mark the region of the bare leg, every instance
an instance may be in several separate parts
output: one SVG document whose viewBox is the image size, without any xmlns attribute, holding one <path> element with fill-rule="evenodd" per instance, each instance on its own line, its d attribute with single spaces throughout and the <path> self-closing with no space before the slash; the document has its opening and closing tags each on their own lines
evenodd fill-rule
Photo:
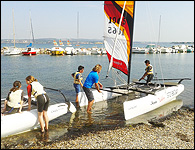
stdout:
<svg viewBox="0 0 195 150">
<path fill-rule="evenodd" d="M 6 111 L 7 99 L 6 101 L 5 99 L 4 106 L 2 113 L 4 113 Z"/>
<path fill-rule="evenodd" d="M 79 107 L 79 103 L 78 96 L 78 92 L 76 95 L 76 106 Z"/>
<path fill-rule="evenodd" d="M 43 116 L 45 123 L 45 129 L 48 130 L 49 119 L 48 118 L 47 111 L 43 111 Z"/>
<path fill-rule="evenodd" d="M 94 100 L 93 100 L 89 102 L 88 101 L 87 113 L 92 113 L 91 110 L 92 106 L 94 102 Z"/>
<path fill-rule="evenodd" d="M 44 125 L 43 116 L 43 112 L 38 112 L 38 119 L 40 124 L 41 130 L 41 132 L 44 132 Z"/>
</svg>

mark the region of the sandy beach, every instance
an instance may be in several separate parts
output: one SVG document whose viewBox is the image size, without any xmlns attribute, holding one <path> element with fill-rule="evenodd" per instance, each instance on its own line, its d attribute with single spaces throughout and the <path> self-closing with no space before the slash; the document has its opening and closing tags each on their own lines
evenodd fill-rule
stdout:
<svg viewBox="0 0 195 150">
<path fill-rule="evenodd" d="M 155 121 L 144 124 L 126 125 L 125 127 L 115 126 L 108 126 L 104 127 L 100 126 L 92 126 L 88 128 L 84 128 L 69 132 L 65 135 L 54 141 L 50 141 L 46 138 L 44 136 L 45 140 L 36 141 L 23 144 L 14 145 L 10 144 L 2 145 L 1 143 L 1 149 L 24 149 L 22 148 L 31 149 L 194 149 L 194 109 L 182 107 L 182 108 L 168 116 Z"/>
</svg>

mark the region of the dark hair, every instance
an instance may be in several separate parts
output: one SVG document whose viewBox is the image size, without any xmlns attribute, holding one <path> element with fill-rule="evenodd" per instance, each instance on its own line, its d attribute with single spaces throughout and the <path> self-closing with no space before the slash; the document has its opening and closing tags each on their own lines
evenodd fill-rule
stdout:
<svg viewBox="0 0 195 150">
<path fill-rule="evenodd" d="M 149 63 L 150 65 L 150 61 L 149 60 L 145 60 L 145 63 Z"/>
<path fill-rule="evenodd" d="M 79 65 L 81 66 L 78 67 L 78 71 L 82 70 L 83 68 L 84 70 L 84 66 Z"/>
<path fill-rule="evenodd" d="M 20 81 L 16 81 L 13 83 L 13 87 L 9 90 L 14 92 L 19 89 L 21 85 L 21 82 Z"/>
</svg>

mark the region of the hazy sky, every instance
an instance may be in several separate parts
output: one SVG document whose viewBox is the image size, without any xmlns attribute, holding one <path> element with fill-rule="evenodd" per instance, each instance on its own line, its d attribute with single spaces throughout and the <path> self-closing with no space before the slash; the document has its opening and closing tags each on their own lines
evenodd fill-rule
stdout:
<svg viewBox="0 0 195 150">
<path fill-rule="evenodd" d="M 30 39 L 30 11 L 31 15 L 34 35 L 35 39 L 42 38 L 56 38 L 60 39 L 69 38 L 77 38 L 77 15 L 79 12 L 79 38 L 94 39 L 103 39 L 104 29 L 104 1 L 1 1 L 1 39 L 13 39 L 13 24 L 12 7 L 14 10 L 15 35 L 16 39 Z M 136 1 L 135 10 L 134 39 L 134 41 L 146 41 L 150 42 L 157 41 L 159 33 L 160 33 L 160 42 L 185 41 L 194 42 L 194 1 Z M 160 32 L 159 31 L 159 25 L 160 15 L 161 17 Z"/>
</svg>

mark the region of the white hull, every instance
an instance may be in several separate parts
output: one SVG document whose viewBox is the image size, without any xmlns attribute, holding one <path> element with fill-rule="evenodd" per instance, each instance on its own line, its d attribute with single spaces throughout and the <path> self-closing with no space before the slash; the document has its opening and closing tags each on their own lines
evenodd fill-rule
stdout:
<svg viewBox="0 0 195 150">
<path fill-rule="evenodd" d="M 168 87 L 167 87 L 164 89 L 163 89 L 156 91 L 154 95 L 150 94 L 140 98 L 128 101 L 125 101 L 123 104 L 125 120 L 129 120 L 130 119 L 146 113 L 164 105 L 174 100 L 176 100 L 176 98 L 183 90 L 184 92 L 184 85 L 180 84 L 177 85 Z M 95 99 L 94 103 L 97 102 L 98 102 L 111 99 L 118 96 L 120 96 L 123 94 L 114 93 L 106 91 L 101 90 L 102 92 L 103 93 L 99 93 L 95 88 L 93 91 L 94 99 Z M 79 100 L 79 104 L 82 108 L 82 106 L 87 106 L 88 104 L 88 100 L 84 92 L 80 92 L 78 96 Z M 127 90 L 117 89 L 113 90 L 116 92 L 125 93 L 125 91 L 127 95 Z M 110 88 L 106 88 L 103 90 L 107 90 L 111 91 L 111 89 Z M 131 89 L 128 93 L 132 92 Z"/>
<path fill-rule="evenodd" d="M 135 117 L 150 111 L 155 109 L 159 107 L 176 99 L 176 98 L 184 89 L 184 85 L 180 84 L 179 85 L 165 88 L 164 90 L 157 91 L 155 94 L 155 95 L 148 94 L 147 96 L 137 99 L 128 101 L 126 101 L 123 103 L 125 119 L 128 120 Z"/>
<path fill-rule="evenodd" d="M 1 137 L 4 137 L 10 135 L 16 134 L 34 129 L 39 125 L 38 118 L 37 109 L 34 109 L 30 111 L 24 111 L 21 113 L 17 113 L 9 115 L 1 116 Z M 64 103 L 58 103 L 60 104 L 56 104 L 49 106 L 47 113 L 48 113 L 49 121 L 50 121 L 58 117 L 67 113 L 68 109 L 68 105 Z"/>
<path fill-rule="evenodd" d="M 101 90 L 102 93 L 100 93 L 95 89 L 91 92 L 93 92 L 94 98 L 94 103 L 97 102 L 98 102 L 110 99 L 120 95 L 121 94 L 111 93 L 113 92 L 104 91 Z M 81 107 L 84 106 L 88 105 L 88 100 L 86 96 L 85 92 L 79 92 L 78 98 L 79 100 L 79 104 Z M 111 89 L 107 88 L 105 88 L 105 90 L 109 90 L 111 91 Z"/>
<path fill-rule="evenodd" d="M 8 50 L 4 51 L 4 55 L 6 56 L 15 55 L 20 55 L 21 53 L 21 51 L 17 48 L 11 48 L 13 47 L 9 48 Z"/>
</svg>

